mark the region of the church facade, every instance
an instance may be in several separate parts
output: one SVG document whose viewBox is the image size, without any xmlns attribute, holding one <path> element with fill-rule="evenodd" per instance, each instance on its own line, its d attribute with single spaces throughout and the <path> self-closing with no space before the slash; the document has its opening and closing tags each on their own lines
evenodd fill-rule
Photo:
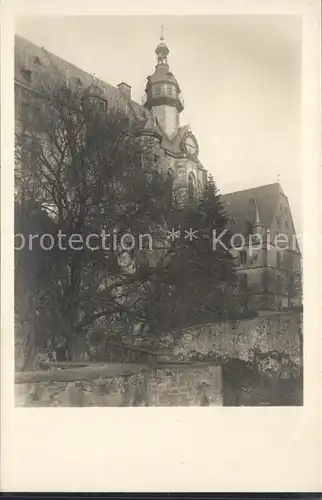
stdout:
<svg viewBox="0 0 322 500">
<path fill-rule="evenodd" d="M 180 85 L 170 70 L 168 58 L 169 50 L 162 37 L 156 49 L 156 65 L 152 74 L 147 77 L 144 100 L 141 105 L 131 99 L 131 88 L 125 81 L 114 87 L 24 39 L 17 36 L 15 42 L 15 97 L 16 111 L 31 112 L 30 105 L 32 94 L 37 94 L 39 83 L 56 80 L 76 90 L 88 89 L 90 98 L 94 100 L 103 112 L 108 108 L 122 106 L 126 113 L 141 121 L 143 132 L 154 138 L 161 155 L 165 173 L 172 178 L 173 184 L 186 202 L 191 203 L 199 200 L 207 181 L 207 172 L 200 162 L 198 142 L 189 125 L 180 125 L 180 115 L 184 108 Z M 274 184 L 223 195 L 221 200 L 228 215 L 228 228 L 231 234 L 242 234 L 246 241 L 242 248 L 232 250 L 240 279 L 240 296 L 244 309 L 255 310 L 283 310 L 301 306 L 300 278 L 301 274 L 301 255 L 296 239 L 289 203 L 280 185 Z M 287 234 L 291 243 L 287 249 L 278 249 L 274 242 L 279 233 Z M 250 243 L 257 234 L 263 236 L 263 244 L 257 249 Z"/>
</svg>

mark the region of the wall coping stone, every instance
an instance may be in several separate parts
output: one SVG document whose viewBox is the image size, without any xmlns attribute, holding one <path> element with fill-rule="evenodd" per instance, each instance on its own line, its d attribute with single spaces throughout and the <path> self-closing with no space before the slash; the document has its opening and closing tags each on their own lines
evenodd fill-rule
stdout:
<svg viewBox="0 0 322 500">
<path fill-rule="evenodd" d="M 43 382 L 68 382 L 86 380 L 93 380 L 101 378 L 124 377 L 128 377 L 148 370 L 147 365 L 137 364 L 117 363 L 99 364 L 89 363 L 85 366 L 85 362 L 81 367 L 67 368 L 67 369 L 51 371 L 41 370 L 16 372 L 15 377 L 15 383 L 17 384 Z"/>
<path fill-rule="evenodd" d="M 200 328 L 209 327 L 216 325 L 220 325 L 233 323 L 235 324 L 245 322 L 255 321 L 259 319 L 271 318 L 283 316 L 287 316 L 291 317 L 303 315 L 303 311 L 267 311 L 261 313 L 259 310 L 257 317 L 244 318 L 230 319 L 214 321 L 208 323 L 192 325 L 181 329 L 180 332 L 181 334 L 190 332 L 191 330 L 195 330 Z"/>
<path fill-rule="evenodd" d="M 139 352 L 143 352 L 148 354 L 155 355 L 155 356 L 169 354 L 172 350 L 167 348 L 154 349 L 150 347 L 151 346 L 145 344 L 143 345 L 134 345 L 128 342 L 124 342 L 122 345 L 124 348 Z M 119 346 L 120 344 L 118 343 L 113 341 L 107 340 L 105 344 L 110 345 Z"/>
</svg>

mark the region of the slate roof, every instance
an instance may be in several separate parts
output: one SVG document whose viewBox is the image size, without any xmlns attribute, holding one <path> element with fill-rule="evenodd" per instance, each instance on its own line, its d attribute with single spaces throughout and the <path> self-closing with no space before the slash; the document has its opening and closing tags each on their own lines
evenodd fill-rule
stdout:
<svg viewBox="0 0 322 500">
<path fill-rule="evenodd" d="M 272 224 L 276 208 L 280 194 L 284 194 L 279 183 L 271 184 L 221 195 L 221 200 L 230 220 L 229 228 L 236 233 L 247 235 L 251 232 L 251 226 L 255 223 L 256 211 L 256 203 L 257 203 L 260 222 L 265 229 L 269 229 Z"/>
<path fill-rule="evenodd" d="M 125 98 L 117 87 L 115 87 L 97 78 L 76 66 L 49 52 L 45 48 L 37 46 L 28 40 L 16 35 L 15 38 L 15 80 L 20 83 L 35 90 L 38 86 L 47 82 L 53 82 L 55 78 L 57 82 L 65 83 L 67 77 L 69 86 L 79 90 L 83 88 L 85 90 L 91 87 L 96 87 L 101 90 L 101 95 L 107 102 L 109 107 L 126 102 L 135 115 L 145 121 L 148 116 L 148 112 L 145 108 L 134 101 Z M 31 71 L 29 84 L 24 77 L 24 70 Z"/>
</svg>

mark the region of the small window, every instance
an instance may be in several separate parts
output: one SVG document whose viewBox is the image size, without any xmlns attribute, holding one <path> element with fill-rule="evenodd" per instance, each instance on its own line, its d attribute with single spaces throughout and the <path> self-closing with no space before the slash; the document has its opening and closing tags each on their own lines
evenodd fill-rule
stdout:
<svg viewBox="0 0 322 500">
<path fill-rule="evenodd" d="M 234 225 L 236 222 L 235 218 L 233 217 L 232 216 L 229 220 L 230 225 Z"/>
<path fill-rule="evenodd" d="M 246 250 L 241 250 L 240 253 L 240 264 L 245 264 L 247 261 L 247 254 Z"/>
<path fill-rule="evenodd" d="M 29 83 L 31 82 L 31 77 L 32 73 L 29 69 L 25 69 L 25 68 L 21 70 L 21 73 L 24 79 Z"/>
<path fill-rule="evenodd" d="M 174 177 L 174 173 L 172 169 L 170 167 L 167 172 L 166 187 L 167 206 L 172 208 L 173 198 L 173 191 Z"/>
<path fill-rule="evenodd" d="M 107 108 L 107 102 L 105 100 L 101 99 L 99 99 L 98 102 L 98 109 L 103 112 L 105 112 Z"/>
<path fill-rule="evenodd" d="M 38 65 L 41 65 L 41 62 L 39 57 L 37 56 L 36 56 L 33 58 L 33 62 Z"/>
<path fill-rule="evenodd" d="M 104 99 L 97 97 L 91 97 L 90 100 L 91 105 L 96 107 L 99 112 L 105 112 L 107 108 L 107 101 Z"/>
<path fill-rule="evenodd" d="M 241 274 L 240 277 L 240 282 L 241 290 L 245 292 L 247 289 L 248 285 L 247 274 Z"/>
<path fill-rule="evenodd" d="M 285 228 L 289 228 L 289 224 L 288 221 L 285 221 Z"/>
<path fill-rule="evenodd" d="M 253 234 L 251 237 L 252 244 L 258 246 L 259 246 L 261 242 L 261 238 L 259 234 Z"/>
<path fill-rule="evenodd" d="M 82 87 L 82 83 L 81 79 L 77 77 L 75 81 L 76 81 L 76 85 Z"/>
</svg>

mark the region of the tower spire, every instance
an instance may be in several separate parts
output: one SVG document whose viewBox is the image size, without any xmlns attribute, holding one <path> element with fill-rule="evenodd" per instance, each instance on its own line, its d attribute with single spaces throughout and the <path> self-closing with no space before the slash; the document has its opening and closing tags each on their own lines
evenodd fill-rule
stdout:
<svg viewBox="0 0 322 500">
<path fill-rule="evenodd" d="M 165 28 L 162 23 L 160 30 L 160 39 L 155 51 L 157 59 L 154 73 L 147 77 L 147 84 L 145 89 L 146 95 L 144 104 L 146 108 L 151 109 L 153 108 L 157 115 L 159 121 L 167 120 L 168 133 L 170 137 L 178 127 L 178 115 L 183 109 L 183 102 L 181 98 L 181 90 L 175 77 L 169 68 L 168 59 L 169 49 L 167 45 L 164 41 L 164 34 Z"/>
<path fill-rule="evenodd" d="M 263 234 L 263 226 L 260 219 L 258 203 L 257 199 L 253 199 L 255 211 L 255 214 L 253 226 L 253 234 L 257 235 L 260 234 L 260 235 Z"/>
<path fill-rule="evenodd" d="M 258 204 L 256 199 L 255 201 L 255 225 L 257 226 L 261 226 L 261 223 L 259 215 Z"/>
</svg>

